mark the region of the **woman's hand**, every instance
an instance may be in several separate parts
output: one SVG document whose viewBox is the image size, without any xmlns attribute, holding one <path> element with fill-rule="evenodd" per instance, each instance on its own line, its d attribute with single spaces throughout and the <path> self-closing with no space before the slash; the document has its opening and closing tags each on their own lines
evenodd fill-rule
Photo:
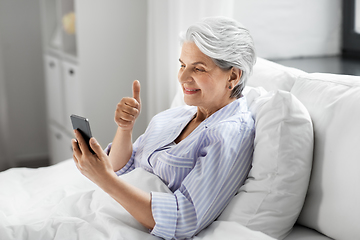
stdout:
<svg viewBox="0 0 360 240">
<path fill-rule="evenodd" d="M 90 146 L 96 154 L 91 153 L 82 136 L 79 131 L 75 130 L 75 136 L 77 140 L 73 139 L 72 141 L 73 153 L 73 157 L 77 167 L 82 174 L 84 175 L 100 187 L 104 189 L 111 178 L 116 177 L 111 164 L 108 157 L 103 150 L 97 141 L 93 138 L 90 139 Z"/>
<path fill-rule="evenodd" d="M 115 121 L 116 123 L 121 129 L 126 130 L 132 130 L 136 119 L 139 116 L 141 107 L 140 90 L 140 82 L 136 80 L 133 83 L 133 97 L 126 97 L 121 100 L 118 104 L 115 113 Z"/>
<path fill-rule="evenodd" d="M 90 138 L 90 146 L 96 154 L 92 154 L 88 148 L 82 136 L 79 131 L 75 130 L 75 136 L 77 140 L 73 139 L 72 141 L 73 153 L 73 157 L 77 167 L 83 175 L 84 175 L 100 187 L 119 203 L 136 219 L 148 229 L 152 229 L 155 225 L 155 221 L 152 215 L 151 204 L 151 194 L 143 191 L 118 178 L 114 172 L 108 157 L 94 138 Z"/>
</svg>

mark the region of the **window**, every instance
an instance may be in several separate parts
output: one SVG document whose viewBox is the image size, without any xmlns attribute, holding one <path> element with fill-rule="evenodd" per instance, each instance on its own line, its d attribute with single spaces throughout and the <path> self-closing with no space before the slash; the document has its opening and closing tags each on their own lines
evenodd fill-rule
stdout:
<svg viewBox="0 0 360 240">
<path fill-rule="evenodd" d="M 360 0 L 343 0 L 343 20 L 342 47 L 343 55 L 346 56 L 356 57 L 360 57 Z"/>
</svg>

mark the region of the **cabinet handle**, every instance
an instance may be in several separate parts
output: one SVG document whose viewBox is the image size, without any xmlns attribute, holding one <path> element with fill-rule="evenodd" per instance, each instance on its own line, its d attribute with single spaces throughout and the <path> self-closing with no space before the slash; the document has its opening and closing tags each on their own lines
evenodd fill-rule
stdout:
<svg viewBox="0 0 360 240">
<path fill-rule="evenodd" d="M 62 140 L 62 135 L 60 133 L 56 133 L 55 136 L 56 138 L 60 140 L 61 138 Z"/>
<path fill-rule="evenodd" d="M 74 75 L 75 73 L 76 72 L 72 69 L 69 69 L 69 73 L 70 75 Z"/>
</svg>

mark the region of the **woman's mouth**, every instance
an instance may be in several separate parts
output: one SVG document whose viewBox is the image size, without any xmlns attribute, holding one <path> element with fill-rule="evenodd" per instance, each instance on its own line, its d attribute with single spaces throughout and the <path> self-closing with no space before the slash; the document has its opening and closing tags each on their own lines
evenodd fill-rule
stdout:
<svg viewBox="0 0 360 240">
<path fill-rule="evenodd" d="M 184 94 L 188 94 L 189 95 L 194 94 L 200 91 L 200 89 L 190 88 L 184 88 L 186 87 L 183 88 Z"/>
</svg>

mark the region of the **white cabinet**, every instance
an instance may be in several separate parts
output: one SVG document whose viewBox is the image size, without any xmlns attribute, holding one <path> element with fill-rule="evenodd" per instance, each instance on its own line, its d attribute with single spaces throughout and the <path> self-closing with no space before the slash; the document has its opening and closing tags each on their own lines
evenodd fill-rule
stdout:
<svg viewBox="0 0 360 240">
<path fill-rule="evenodd" d="M 82 90 L 81 88 L 79 74 L 77 65 L 67 62 L 63 62 L 62 67 L 63 65 L 63 74 L 62 74 L 64 82 L 64 93 L 65 115 L 64 113 L 65 118 L 65 122 L 64 126 L 71 131 L 72 127 L 70 117 L 71 114 L 74 114 L 82 116 L 84 115 L 82 100 Z"/>
<path fill-rule="evenodd" d="M 134 131 L 134 140 L 145 130 L 147 121 L 146 102 L 146 53 L 147 1 L 139 0 L 122 0 L 100 1 L 74 0 L 40 0 L 42 8 L 43 43 L 47 90 L 47 94 L 49 137 L 49 146 L 51 154 L 51 164 L 70 158 L 72 155 L 69 151 L 73 134 L 70 118 L 70 114 L 76 114 L 88 118 L 90 122 L 92 133 L 104 148 L 112 140 L 116 131 L 116 125 L 113 120 L 116 105 L 123 97 L 132 95 L 132 82 L 136 79 L 140 80 L 143 88 L 142 93 L 143 102 L 142 117 L 138 119 Z M 75 16 L 71 14 L 76 12 L 76 32 L 64 31 L 64 17 Z"/>
<path fill-rule="evenodd" d="M 61 62 L 57 58 L 50 56 L 45 56 L 45 78 L 46 88 L 47 110 L 48 118 L 50 121 L 54 121 L 61 125 L 63 122 L 64 111 L 63 104 L 64 99 L 63 88 L 61 73 Z"/>
<path fill-rule="evenodd" d="M 70 115 L 74 113 L 80 115 L 82 114 L 81 98 L 78 72 L 77 57 L 76 36 L 75 32 L 65 30 L 64 23 L 66 16 L 75 15 L 74 0 L 40 0 L 42 9 L 42 20 L 43 42 L 45 71 L 46 95 L 48 122 L 48 143 L 50 155 L 50 163 L 54 164 L 72 157 L 71 142 L 73 135 L 70 119 Z"/>
<path fill-rule="evenodd" d="M 59 127 L 53 124 L 49 124 L 49 147 L 51 158 L 51 164 L 55 164 L 70 158 L 72 157 L 72 152 L 71 137 L 66 133 Z"/>
<path fill-rule="evenodd" d="M 48 118 L 48 136 L 50 155 L 50 163 L 54 164 L 67 159 L 71 158 L 72 154 L 70 150 L 71 146 L 72 130 L 72 126 L 70 120 L 70 115 L 74 113 L 80 115 L 82 114 L 80 89 L 78 75 L 78 68 L 76 64 L 70 63 L 50 55 L 45 55 L 44 59 L 45 65 L 47 110 Z"/>
</svg>

